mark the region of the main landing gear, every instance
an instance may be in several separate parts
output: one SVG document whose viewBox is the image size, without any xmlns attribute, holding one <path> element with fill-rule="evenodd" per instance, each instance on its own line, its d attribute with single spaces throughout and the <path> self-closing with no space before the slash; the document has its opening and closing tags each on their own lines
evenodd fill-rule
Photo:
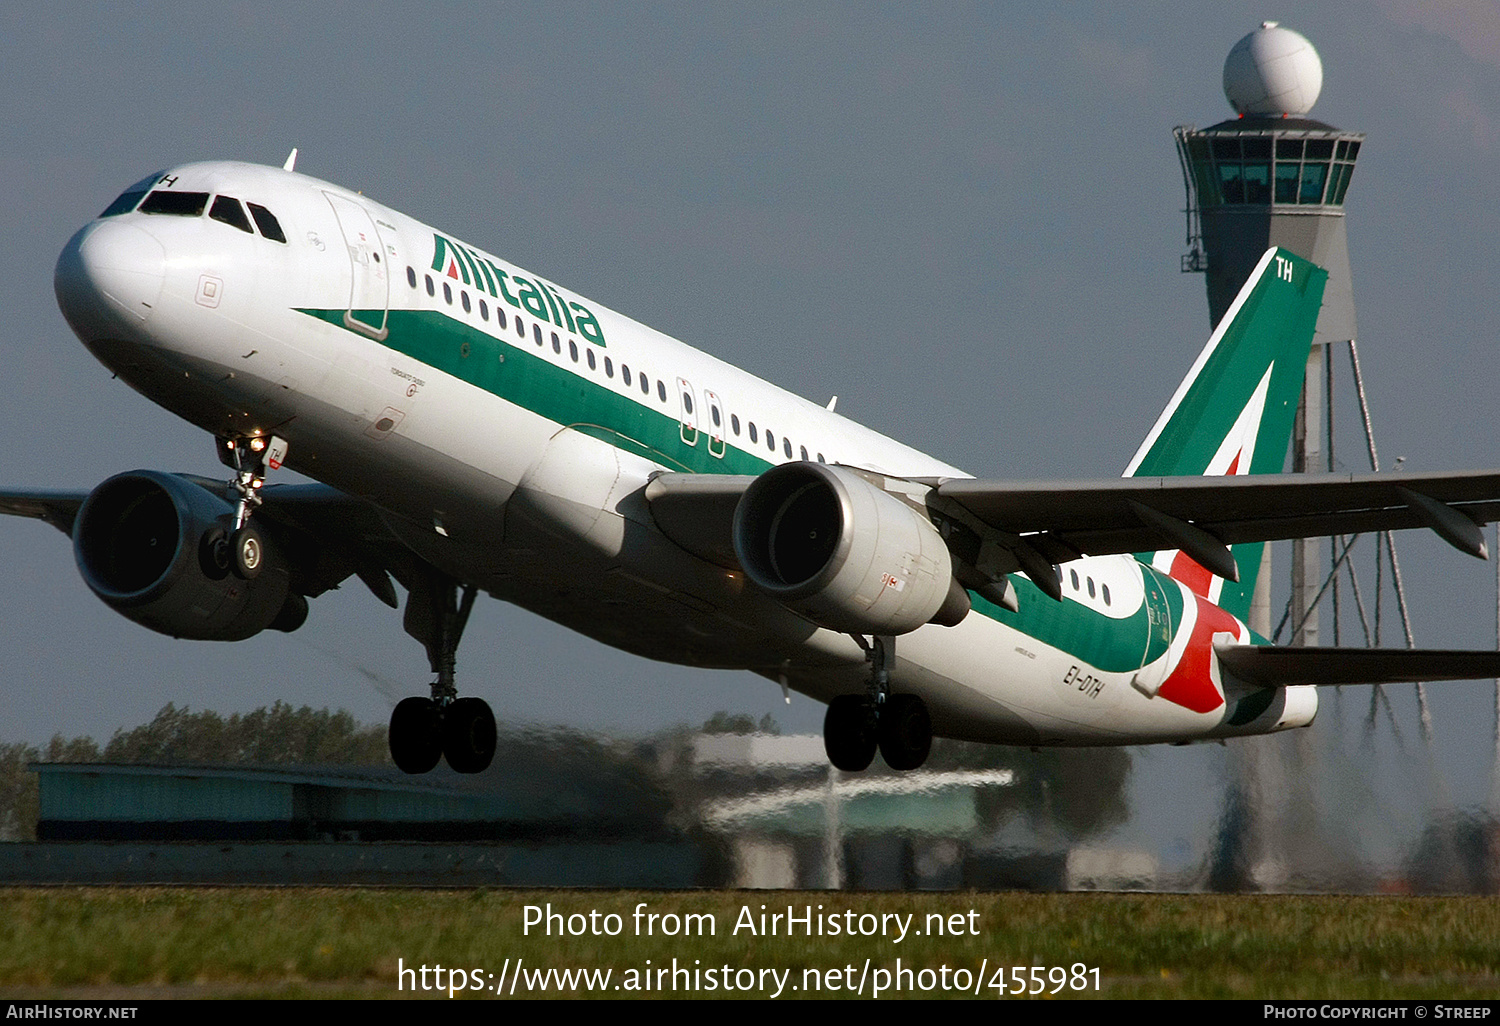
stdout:
<svg viewBox="0 0 1500 1026">
<path fill-rule="evenodd" d="M 835 697 L 829 704 L 824 723 L 825 747 L 830 762 L 841 771 L 858 772 L 869 767 L 878 748 L 887 764 L 894 770 L 912 770 L 920 767 L 928 757 L 932 739 L 931 720 L 923 700 L 915 695 L 889 695 L 890 665 L 894 658 L 894 638 L 875 637 L 869 642 L 855 634 L 871 665 L 869 689 L 867 695 L 843 695 Z"/>
<path fill-rule="evenodd" d="M 391 715 L 388 740 L 393 761 L 404 772 L 417 775 L 432 770 L 443 757 L 457 773 L 478 773 L 490 766 L 498 740 L 495 719 L 488 704 L 478 697 L 457 697 L 455 682 L 455 651 L 477 595 L 476 587 L 464 584 L 460 599 L 458 583 L 434 574 L 419 581 L 411 591 L 405 617 L 406 631 L 425 643 L 436 679 L 431 686 L 431 698 L 410 697 L 401 701 Z"/>
</svg>

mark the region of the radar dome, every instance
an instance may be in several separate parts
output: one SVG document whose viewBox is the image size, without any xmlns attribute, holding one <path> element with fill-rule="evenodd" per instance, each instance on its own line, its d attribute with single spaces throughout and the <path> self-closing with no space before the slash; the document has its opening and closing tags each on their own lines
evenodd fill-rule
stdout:
<svg viewBox="0 0 1500 1026">
<path fill-rule="evenodd" d="M 1323 77 L 1322 64 L 1317 52 L 1305 37 L 1272 21 L 1267 21 L 1235 44 L 1224 63 L 1223 88 L 1232 107 L 1241 115 L 1306 115 L 1319 97 Z"/>
</svg>

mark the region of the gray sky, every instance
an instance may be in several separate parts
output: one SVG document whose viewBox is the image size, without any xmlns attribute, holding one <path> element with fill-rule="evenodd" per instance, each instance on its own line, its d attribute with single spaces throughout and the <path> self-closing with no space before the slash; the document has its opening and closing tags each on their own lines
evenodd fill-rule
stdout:
<svg viewBox="0 0 1500 1026">
<path fill-rule="evenodd" d="M 1263 19 L 1281 16 L 1320 49 L 1326 84 L 1312 117 L 1369 135 L 1346 203 L 1361 344 L 1382 458 L 1417 471 L 1495 466 L 1496 167 L 1500 154 L 1500 14 L 1489 4 L 1344 0 L 1290 15 L 1249 3 L 814 5 L 355 4 L 209 11 L 198 5 L 15 5 L 0 36 L 0 164 L 11 192 L 0 208 L 8 393 L 0 408 L 0 484 L 89 488 L 114 472 L 144 466 L 220 474 L 210 440 L 114 381 L 70 335 L 52 299 L 52 265 L 66 237 L 144 173 L 189 159 L 230 158 L 277 164 L 300 146 L 298 169 L 366 193 L 817 401 L 838 393 L 841 412 L 986 477 L 1117 476 L 1209 333 L 1202 277 L 1179 274 L 1184 200 L 1170 129 L 1229 117 L 1219 80 L 1228 48 Z M 230 712 L 285 699 L 383 720 L 395 698 L 425 689 L 427 663 L 393 614 L 355 583 L 316 602 L 305 630 L 232 645 L 170 641 L 109 612 L 79 581 L 67 540 L 43 524 L 0 523 L 0 639 L 0 740 L 110 732 L 145 721 L 167 701 Z M 727 709 L 774 714 L 790 729 L 817 729 L 823 708 L 745 674 L 692 672 L 619 654 L 489 600 L 477 609 L 459 653 L 460 685 L 490 700 L 500 717 L 633 733 Z M 1495 571 L 1414 533 L 1400 539 L 1419 645 L 1493 646 Z M 1474 803 L 1487 794 L 1494 696 L 1484 685 L 1434 688 L 1439 767 L 1455 802 Z M 1202 794 L 1175 807 L 1213 810 L 1217 754 L 1164 748 L 1141 755 L 1140 830 L 1157 836 L 1153 775 L 1202 779 Z M 1362 692 L 1315 728 L 1333 746 L 1363 711 Z M 1339 426 L 1343 465 L 1365 469 L 1353 419 Z M 1417 730 L 1409 692 L 1395 692 L 1410 747 Z M 1160 829 L 1196 836 L 1187 813 Z"/>
</svg>

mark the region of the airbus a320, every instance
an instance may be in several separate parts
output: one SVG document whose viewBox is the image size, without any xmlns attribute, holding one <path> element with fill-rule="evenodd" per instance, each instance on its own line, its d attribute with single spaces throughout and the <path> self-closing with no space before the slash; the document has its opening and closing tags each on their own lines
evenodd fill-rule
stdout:
<svg viewBox="0 0 1500 1026">
<path fill-rule="evenodd" d="M 56 300 L 73 332 L 121 381 L 210 434 L 228 471 L 222 480 L 143 469 L 118 474 L 88 491 L 0 491 L 0 512 L 42 518 L 70 536 L 82 579 L 106 604 L 142 626 L 178 638 L 237 641 L 266 630 L 296 631 L 316 597 L 354 576 L 403 614 L 404 629 L 426 649 L 434 679 L 395 707 L 388 732 L 394 762 L 407 772 L 484 770 L 496 752 L 495 718 L 483 699 L 459 695 L 455 652 L 479 593 L 517 604 L 623 651 L 696 667 L 749 670 L 824 702 L 827 756 L 841 770 L 920 767 L 935 736 L 1011 745 L 1127 745 L 1247 736 L 1309 725 L 1317 712 L 1317 684 L 1495 677 L 1497 653 L 1274 648 L 1245 625 L 1264 541 L 1424 526 L 1472 556 L 1486 555 L 1479 526 L 1500 516 L 1500 473 L 1344 477 L 1281 474 L 1326 272 L 1286 250 L 1268 250 L 1119 480 L 1046 482 L 982 480 L 802 399 L 479 248 L 354 192 L 295 172 L 290 159 L 283 168 L 228 162 L 193 163 L 144 177 L 68 240 L 55 269 Z M 276 484 L 282 466 L 319 483 Z"/>
</svg>

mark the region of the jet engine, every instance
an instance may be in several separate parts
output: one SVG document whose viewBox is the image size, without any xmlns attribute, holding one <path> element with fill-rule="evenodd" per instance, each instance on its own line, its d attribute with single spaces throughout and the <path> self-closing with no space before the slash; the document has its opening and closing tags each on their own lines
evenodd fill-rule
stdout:
<svg viewBox="0 0 1500 1026">
<path fill-rule="evenodd" d="M 299 628 L 307 617 L 306 598 L 291 591 L 289 568 L 267 540 L 257 575 L 248 580 L 231 573 L 222 552 L 234 509 L 225 499 L 178 475 L 142 470 L 113 476 L 93 490 L 78 511 L 72 533 L 76 563 L 87 586 L 110 607 L 138 624 L 179 639 L 241 641 L 269 627 L 289 631 Z"/>
<path fill-rule="evenodd" d="M 847 468 L 800 461 L 773 468 L 752 482 L 736 506 L 732 538 L 738 559 L 750 580 L 795 612 L 826 628 L 847 633 L 889 635 L 910 632 L 929 622 L 956 625 L 970 609 L 966 593 L 954 580 L 950 552 L 929 518 Z"/>
</svg>

